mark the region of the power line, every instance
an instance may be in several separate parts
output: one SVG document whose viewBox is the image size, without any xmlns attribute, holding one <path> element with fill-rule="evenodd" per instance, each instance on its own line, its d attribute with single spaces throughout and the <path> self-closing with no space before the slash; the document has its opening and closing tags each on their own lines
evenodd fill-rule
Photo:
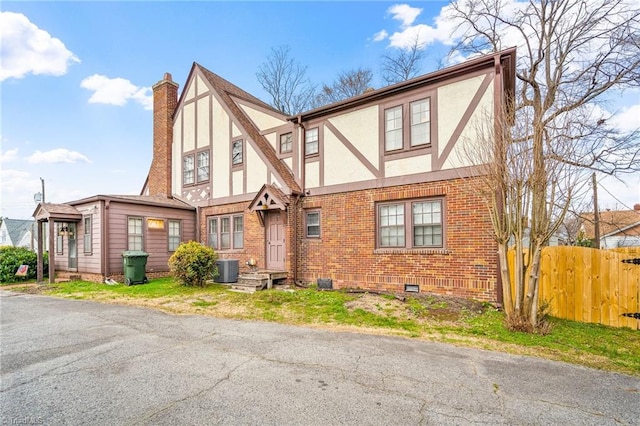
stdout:
<svg viewBox="0 0 640 426">
<path fill-rule="evenodd" d="M 598 181 L 598 186 L 604 190 L 606 192 L 614 199 L 618 202 L 624 207 L 630 210 L 633 210 L 633 208 L 627 205 L 616 197 L 599 182 Z"/>
</svg>

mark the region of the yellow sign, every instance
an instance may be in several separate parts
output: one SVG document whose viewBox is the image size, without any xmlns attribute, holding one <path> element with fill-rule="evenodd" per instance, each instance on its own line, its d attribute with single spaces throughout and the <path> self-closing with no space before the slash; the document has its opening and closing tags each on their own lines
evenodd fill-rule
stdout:
<svg viewBox="0 0 640 426">
<path fill-rule="evenodd" d="M 148 220 L 147 218 L 147 223 L 148 229 L 155 229 L 160 230 L 164 229 L 164 223 L 165 223 L 163 219 L 153 219 L 149 218 Z"/>
</svg>

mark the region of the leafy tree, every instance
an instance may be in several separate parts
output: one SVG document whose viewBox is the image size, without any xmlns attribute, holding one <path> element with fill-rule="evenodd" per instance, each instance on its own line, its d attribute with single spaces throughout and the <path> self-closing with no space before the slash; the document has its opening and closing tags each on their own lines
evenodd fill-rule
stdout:
<svg viewBox="0 0 640 426">
<path fill-rule="evenodd" d="M 459 43 L 454 49 L 457 54 L 478 54 L 518 45 L 517 85 L 514 111 L 501 111 L 497 127 L 484 129 L 485 141 L 492 147 L 485 156 L 485 194 L 498 244 L 503 286 L 503 303 L 509 324 L 518 324 L 528 331 L 534 331 L 540 327 L 538 319 L 538 294 L 541 250 L 563 221 L 576 190 L 588 182 L 588 173 L 594 170 L 610 174 L 640 171 L 640 145 L 637 132 L 622 134 L 610 125 L 607 114 L 599 107 L 614 91 L 640 85 L 640 8 L 627 0 L 535 0 L 524 2 L 501 0 L 461 0 L 450 5 L 448 19 L 454 20 Z M 516 259 L 512 282 L 507 265 L 507 243 L 511 237 L 515 241 Z M 522 228 L 524 222 L 530 223 L 530 244 L 523 247 Z M 507 118 L 515 113 L 515 125 Z"/>
<path fill-rule="evenodd" d="M 211 248 L 194 241 L 181 244 L 170 258 L 168 262 L 170 270 L 177 279 L 185 286 L 195 286 L 204 287 L 207 280 L 214 277 L 218 274 L 216 265 L 217 255 L 215 251 Z"/>
<path fill-rule="evenodd" d="M 272 49 L 267 59 L 260 67 L 256 75 L 259 82 L 272 99 L 270 103 L 272 106 L 285 114 L 292 115 L 303 111 L 309 108 L 313 100 L 315 92 L 315 86 L 310 83 L 306 76 L 307 66 L 303 66 L 295 62 L 290 56 L 290 49 L 287 45 Z"/>
</svg>

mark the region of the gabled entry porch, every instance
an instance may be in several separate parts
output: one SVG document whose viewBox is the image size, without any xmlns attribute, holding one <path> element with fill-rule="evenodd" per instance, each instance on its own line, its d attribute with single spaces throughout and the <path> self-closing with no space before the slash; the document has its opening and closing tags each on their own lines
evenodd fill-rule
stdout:
<svg viewBox="0 0 640 426">
<path fill-rule="evenodd" d="M 67 248 L 66 255 L 68 259 L 68 268 L 70 271 L 77 270 L 77 225 L 82 219 L 82 213 L 78 211 L 75 207 L 65 204 L 40 203 L 37 207 L 33 215 L 37 222 L 37 239 L 38 243 L 37 254 L 37 281 L 42 283 L 44 275 L 43 267 L 44 263 L 44 235 L 43 228 L 44 223 L 48 223 L 48 234 L 45 240 L 48 242 L 49 264 L 49 283 L 55 283 L 55 270 L 56 242 L 58 238 L 67 238 Z M 61 223 L 60 229 L 56 233 L 56 223 Z M 63 244 L 62 240 L 57 244 Z"/>
</svg>

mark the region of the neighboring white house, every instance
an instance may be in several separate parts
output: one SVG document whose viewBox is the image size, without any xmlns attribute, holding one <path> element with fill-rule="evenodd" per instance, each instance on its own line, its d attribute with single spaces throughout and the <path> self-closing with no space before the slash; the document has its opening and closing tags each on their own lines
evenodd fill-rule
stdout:
<svg viewBox="0 0 640 426">
<path fill-rule="evenodd" d="M 35 225 L 35 221 L 31 220 L 10 219 L 4 218 L 0 227 L 0 246 L 6 246 L 23 247 L 35 250 L 36 246 Z"/>
</svg>

